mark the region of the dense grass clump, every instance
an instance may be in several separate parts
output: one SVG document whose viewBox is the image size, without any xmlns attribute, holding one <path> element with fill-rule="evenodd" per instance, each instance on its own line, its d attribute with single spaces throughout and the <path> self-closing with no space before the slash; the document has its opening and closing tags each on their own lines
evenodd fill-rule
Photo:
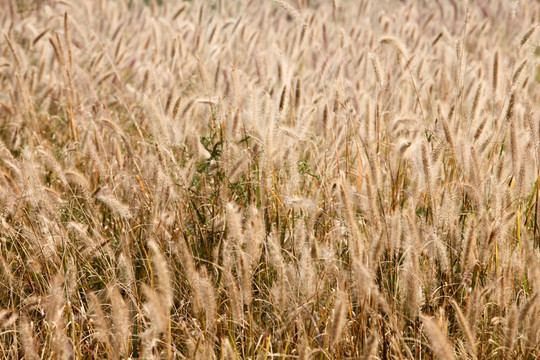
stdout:
<svg viewBox="0 0 540 360">
<path fill-rule="evenodd" d="M 255 359 L 286 358 L 311 359 L 532 359 L 540 357 L 540 232 L 538 227 L 540 110 L 539 3 L 535 1 L 325 1 L 321 0 L 229 1 L 6 1 L 0 16 L 0 322 L 0 358 L 48 359 L 93 358 Z"/>
</svg>

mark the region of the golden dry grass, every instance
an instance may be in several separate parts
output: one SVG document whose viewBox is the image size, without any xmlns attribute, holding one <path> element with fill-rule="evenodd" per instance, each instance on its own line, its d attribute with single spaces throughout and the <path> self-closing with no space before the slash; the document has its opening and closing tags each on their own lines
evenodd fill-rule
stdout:
<svg viewBox="0 0 540 360">
<path fill-rule="evenodd" d="M 540 263 L 538 218 L 540 97 L 539 1 L 480 1 L 313 0 L 165 1 L 55 1 L 5 0 L 1 3 L 0 90 L 0 357 L 34 359 L 106 358 L 241 359 L 297 358 L 302 359 L 533 359 L 540 356 Z"/>
</svg>

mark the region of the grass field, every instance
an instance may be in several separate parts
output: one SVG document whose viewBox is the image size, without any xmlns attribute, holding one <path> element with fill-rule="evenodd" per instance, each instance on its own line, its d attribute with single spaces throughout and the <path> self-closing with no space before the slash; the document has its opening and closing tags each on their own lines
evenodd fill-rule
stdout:
<svg viewBox="0 0 540 360">
<path fill-rule="evenodd" d="M 52 359 L 535 359 L 540 357 L 539 143 L 540 135 L 540 3 L 536 1 L 386 0 L 218 0 L 214 1 L 0 0 L 0 359 Z"/>
</svg>

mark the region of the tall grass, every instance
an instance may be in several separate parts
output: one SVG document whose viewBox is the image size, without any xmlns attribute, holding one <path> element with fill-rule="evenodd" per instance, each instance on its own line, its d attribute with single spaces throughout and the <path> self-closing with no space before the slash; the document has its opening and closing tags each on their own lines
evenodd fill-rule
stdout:
<svg viewBox="0 0 540 360">
<path fill-rule="evenodd" d="M 256 359 L 390 359 L 532 359 L 540 356 L 540 264 L 538 219 L 540 66 L 537 23 L 540 15 L 539 2 L 475 1 L 319 1 L 315 0 L 150 2 L 135 1 L 5 1 L 1 13 L 0 80 L 0 358 L 51 359 L 90 358 Z"/>
</svg>

